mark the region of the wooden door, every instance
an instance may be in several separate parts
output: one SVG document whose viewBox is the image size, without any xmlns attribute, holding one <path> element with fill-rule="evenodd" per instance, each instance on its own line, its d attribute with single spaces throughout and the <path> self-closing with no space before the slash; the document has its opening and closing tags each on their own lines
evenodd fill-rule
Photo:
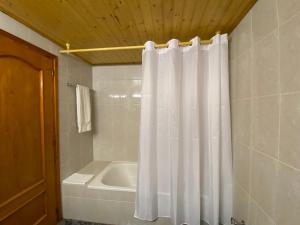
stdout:
<svg viewBox="0 0 300 225">
<path fill-rule="evenodd" d="M 56 70 L 57 58 L 50 54 L 15 37 L 5 32 L 0 30 L 0 225 L 27 225 L 38 224 L 55 225 L 60 216 L 60 201 L 57 145 L 56 88 L 57 79 Z"/>
</svg>

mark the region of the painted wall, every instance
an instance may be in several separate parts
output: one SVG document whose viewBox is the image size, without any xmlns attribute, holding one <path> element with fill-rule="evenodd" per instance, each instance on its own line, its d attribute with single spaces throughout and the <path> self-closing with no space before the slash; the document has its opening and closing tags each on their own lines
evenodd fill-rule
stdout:
<svg viewBox="0 0 300 225">
<path fill-rule="evenodd" d="M 92 87 L 92 67 L 78 58 L 77 57 L 64 55 L 59 54 L 60 47 L 23 25 L 1 12 L 0 13 L 0 29 L 2 29 L 53 54 L 58 56 L 58 60 L 59 70 L 58 74 L 59 90 L 59 117 L 60 121 L 59 125 L 60 151 L 61 180 L 81 168 L 93 159 L 92 148 L 92 133 L 81 134 L 79 135 L 76 130 L 75 109 L 75 89 L 66 86 L 66 82 L 79 83 L 87 86 Z"/>
<path fill-rule="evenodd" d="M 300 64 L 300 1 L 288 0 L 259 0 L 248 14 L 231 34 L 230 52 L 232 116 L 235 187 L 234 194 L 234 214 L 237 218 L 245 220 L 250 225 L 298 225 L 300 208 Z"/>
<path fill-rule="evenodd" d="M 138 146 L 140 114 L 141 73 L 141 65 L 130 65 L 128 66 L 99 66 L 93 67 L 93 89 L 95 90 L 94 103 L 94 125 L 95 123 L 93 141 L 94 159 L 96 160 L 109 161 L 137 161 L 138 153 Z"/>
</svg>

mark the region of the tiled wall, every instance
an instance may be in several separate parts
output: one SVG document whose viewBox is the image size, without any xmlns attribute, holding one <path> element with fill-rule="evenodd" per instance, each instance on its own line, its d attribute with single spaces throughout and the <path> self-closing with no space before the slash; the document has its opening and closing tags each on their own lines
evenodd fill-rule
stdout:
<svg viewBox="0 0 300 225">
<path fill-rule="evenodd" d="M 59 54 L 60 47 L 47 39 L 44 38 L 35 32 L 1 12 L 0 13 L 0 28 L 37 46 L 53 54 L 58 56 L 59 72 L 58 71 L 59 81 L 59 118 L 60 122 L 59 126 L 60 140 L 60 144 L 61 176 L 62 179 L 81 168 L 93 159 L 92 150 L 92 133 L 81 134 L 77 134 L 76 130 L 75 109 L 75 89 L 66 86 L 66 82 L 79 83 L 91 87 L 92 85 L 92 67 L 76 57 Z"/>
<path fill-rule="evenodd" d="M 94 115 L 95 126 L 93 140 L 94 160 L 115 161 L 137 161 L 139 125 L 140 119 L 140 104 L 141 82 L 141 65 L 131 65 L 129 66 L 101 66 L 93 67 L 93 89 L 95 90 L 94 103 L 95 110 Z"/>
<path fill-rule="evenodd" d="M 246 225 L 300 225 L 300 219 L 300 77 L 300 1 L 290 0 L 259 0 L 248 14 L 241 22 L 231 35 L 230 52 L 231 84 L 234 169 L 235 180 L 234 201 L 234 214 L 237 218 L 246 220 Z"/>
<path fill-rule="evenodd" d="M 61 176 L 64 178 L 85 166 L 85 165 L 93 160 L 93 137 L 92 132 L 87 132 L 79 134 L 77 131 L 76 120 L 76 107 L 75 88 L 67 86 L 66 83 L 80 84 L 92 88 L 92 66 L 77 58 L 68 56 L 60 56 L 59 58 L 61 66 L 59 73 L 59 96 L 60 136 L 60 144 Z"/>
</svg>

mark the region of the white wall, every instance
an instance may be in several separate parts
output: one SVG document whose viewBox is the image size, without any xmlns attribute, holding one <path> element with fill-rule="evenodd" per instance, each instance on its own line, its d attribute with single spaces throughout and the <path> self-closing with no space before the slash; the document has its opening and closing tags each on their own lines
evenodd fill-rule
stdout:
<svg viewBox="0 0 300 225">
<path fill-rule="evenodd" d="M 53 54 L 58 56 L 58 62 L 59 70 L 58 74 L 59 90 L 59 122 L 60 153 L 61 179 L 62 179 L 81 168 L 93 159 L 92 152 L 92 133 L 81 134 L 77 134 L 76 130 L 75 109 L 75 89 L 66 86 L 66 82 L 79 83 L 87 86 L 92 87 L 92 67 L 88 64 L 78 58 L 73 56 L 63 55 L 59 54 L 60 47 L 49 40 L 43 37 L 29 28 L 16 21 L 0 11 L 0 29 L 1 29 L 18 37 Z"/>
<path fill-rule="evenodd" d="M 131 161 L 137 161 L 138 153 L 138 146 L 140 114 L 140 103 L 141 81 L 141 65 L 127 65 L 125 66 L 99 66 L 93 67 L 93 88 L 96 92 L 94 98 L 94 125 L 95 123 L 93 140 L 94 158 L 96 160 L 116 161 L 120 160 Z"/>
</svg>

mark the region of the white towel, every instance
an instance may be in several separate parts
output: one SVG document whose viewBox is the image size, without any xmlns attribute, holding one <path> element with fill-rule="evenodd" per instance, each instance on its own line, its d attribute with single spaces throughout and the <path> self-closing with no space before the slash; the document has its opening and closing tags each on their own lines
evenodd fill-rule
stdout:
<svg viewBox="0 0 300 225">
<path fill-rule="evenodd" d="M 88 131 L 92 130 L 91 129 L 91 110 L 90 93 L 90 89 L 87 87 L 82 86 L 80 85 L 76 85 L 76 93 L 77 113 L 77 122 L 78 132 L 80 133 Z"/>
</svg>

